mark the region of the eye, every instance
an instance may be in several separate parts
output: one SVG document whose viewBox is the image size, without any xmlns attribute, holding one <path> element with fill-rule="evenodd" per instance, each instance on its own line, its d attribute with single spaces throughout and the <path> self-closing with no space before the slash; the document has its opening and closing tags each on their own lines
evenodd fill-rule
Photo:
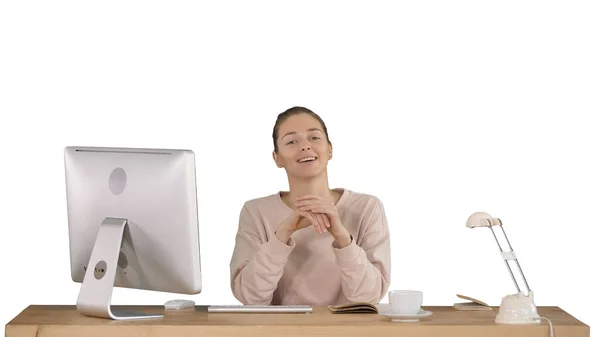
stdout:
<svg viewBox="0 0 600 337">
<path fill-rule="evenodd" d="M 312 136 L 311 139 L 315 140 L 322 139 L 320 137 L 316 136 Z"/>
<path fill-rule="evenodd" d="M 295 143 L 297 141 L 295 140 L 290 140 L 292 141 L 288 141 L 286 144 L 286 145 L 290 145 Z"/>
</svg>

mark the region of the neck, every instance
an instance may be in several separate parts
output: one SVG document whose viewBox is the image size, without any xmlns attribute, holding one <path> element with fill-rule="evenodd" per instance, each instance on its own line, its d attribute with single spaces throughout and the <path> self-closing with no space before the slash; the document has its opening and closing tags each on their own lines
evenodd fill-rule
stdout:
<svg viewBox="0 0 600 337">
<path fill-rule="evenodd" d="M 328 178 L 325 170 L 323 173 L 317 176 L 308 178 L 288 177 L 288 181 L 290 189 L 288 197 L 289 202 L 293 203 L 297 197 L 299 197 L 310 194 L 320 196 L 328 199 L 332 198 L 332 192 L 329 187 L 328 182 Z"/>
</svg>

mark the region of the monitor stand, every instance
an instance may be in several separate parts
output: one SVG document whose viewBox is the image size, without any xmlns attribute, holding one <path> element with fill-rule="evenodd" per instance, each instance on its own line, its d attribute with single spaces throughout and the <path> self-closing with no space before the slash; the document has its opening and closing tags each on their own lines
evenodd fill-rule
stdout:
<svg viewBox="0 0 600 337">
<path fill-rule="evenodd" d="M 89 316 L 119 320 L 149 319 L 162 318 L 163 314 L 152 314 L 115 309 L 111 308 L 111 301 L 117 270 L 118 260 L 125 230 L 127 223 L 127 219 L 115 218 L 105 218 L 98 231 L 94 246 L 82 284 L 77 302 L 77 308 L 80 313 Z"/>
</svg>

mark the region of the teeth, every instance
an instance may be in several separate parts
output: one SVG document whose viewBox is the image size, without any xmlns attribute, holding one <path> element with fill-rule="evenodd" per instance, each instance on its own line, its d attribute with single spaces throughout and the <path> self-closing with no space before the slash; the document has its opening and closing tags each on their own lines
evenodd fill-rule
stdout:
<svg viewBox="0 0 600 337">
<path fill-rule="evenodd" d="M 303 158 L 299 160 L 297 161 L 301 163 L 304 162 L 316 160 L 316 157 L 305 157 L 307 158 Z"/>
</svg>

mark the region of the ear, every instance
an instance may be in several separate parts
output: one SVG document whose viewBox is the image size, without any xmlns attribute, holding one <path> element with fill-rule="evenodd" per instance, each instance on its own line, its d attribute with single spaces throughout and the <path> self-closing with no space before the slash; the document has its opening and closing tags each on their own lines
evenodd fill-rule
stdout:
<svg viewBox="0 0 600 337">
<path fill-rule="evenodd" d="M 329 146 L 329 151 L 328 156 L 329 154 L 328 158 L 331 159 L 332 159 L 332 145 L 330 141 Z"/>
<path fill-rule="evenodd" d="M 275 162 L 278 168 L 284 167 L 283 166 L 280 161 L 279 158 L 278 154 L 274 151 L 273 150 L 272 156 L 273 154 L 273 159 Z"/>
</svg>

